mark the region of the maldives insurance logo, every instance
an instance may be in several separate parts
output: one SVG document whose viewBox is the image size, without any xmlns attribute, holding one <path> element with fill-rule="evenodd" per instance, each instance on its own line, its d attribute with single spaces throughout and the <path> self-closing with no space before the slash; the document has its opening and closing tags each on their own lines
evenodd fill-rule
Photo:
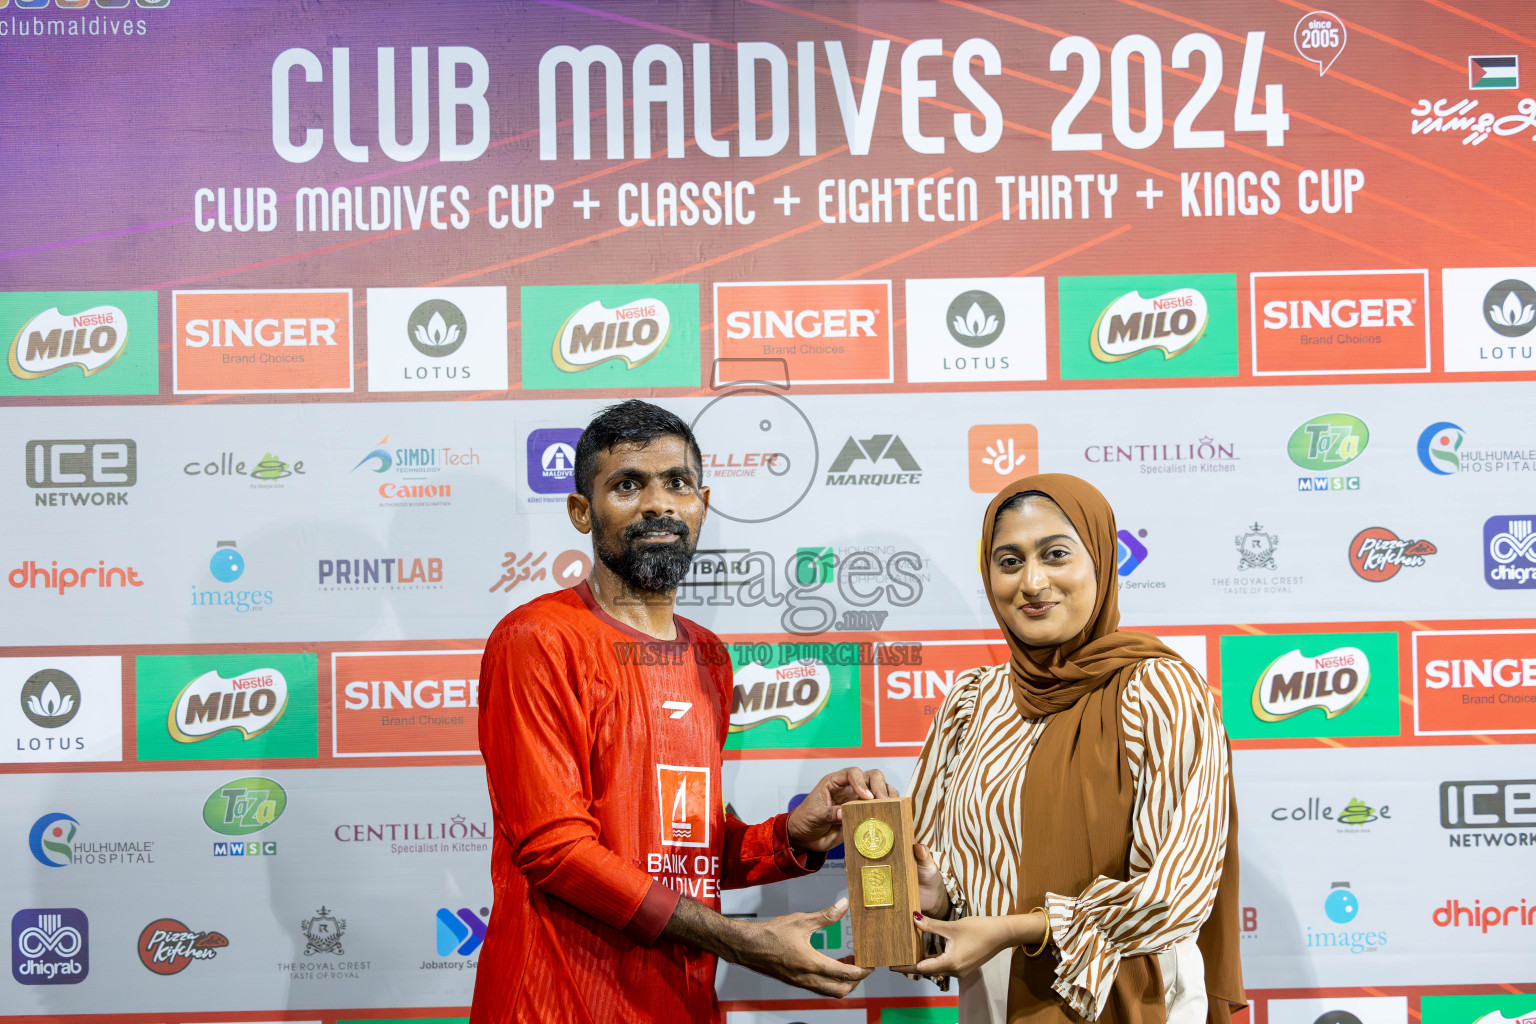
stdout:
<svg viewBox="0 0 1536 1024">
<path fill-rule="evenodd" d="M 1220 649 L 1224 723 L 1233 738 L 1290 738 L 1346 736 L 1398 736 L 1397 637 L 1395 633 L 1338 633 L 1222 636 Z"/>
<path fill-rule="evenodd" d="M 0 373 L 0 396 L 48 395 L 137 395 L 158 393 L 158 296 L 154 291 L 127 291 L 119 292 L 0 292 L 0 340 L 8 340 L 6 361 L 8 372 Z"/>
<path fill-rule="evenodd" d="M 316 655 L 270 653 L 243 655 L 179 656 L 144 656 L 137 658 L 139 761 L 247 758 L 297 758 L 318 756 Z"/>
<path fill-rule="evenodd" d="M 1058 284 L 1061 372 L 1063 379 L 1226 377 L 1238 374 L 1235 275 L 1193 274 L 1061 278 Z"/>
<path fill-rule="evenodd" d="M 698 387 L 700 380 L 698 286 L 692 283 L 637 286 L 530 286 L 521 288 L 523 388 L 530 390 L 658 387 Z"/>
</svg>

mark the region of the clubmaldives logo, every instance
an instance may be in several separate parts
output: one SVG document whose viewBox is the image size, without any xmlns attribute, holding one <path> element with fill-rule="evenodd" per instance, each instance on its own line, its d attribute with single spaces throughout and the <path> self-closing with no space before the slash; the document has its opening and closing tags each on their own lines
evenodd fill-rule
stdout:
<svg viewBox="0 0 1536 1024">
<path fill-rule="evenodd" d="M 891 383 L 894 379 L 890 280 L 763 283 L 719 283 L 714 287 L 719 384 L 759 379 L 764 361 L 776 361 L 791 383 Z M 746 376 L 735 373 L 738 366 Z"/>
<path fill-rule="evenodd" d="M 1536 734 L 1536 630 L 1471 630 L 1419 631 L 1412 634 L 1415 700 L 1413 705 L 1416 735 Z"/>
<path fill-rule="evenodd" d="M 1254 374 L 1258 376 L 1378 373 L 1383 372 L 1429 372 L 1428 270 L 1370 271 L 1326 271 L 1291 273 L 1253 273 L 1250 288 Z"/>
<path fill-rule="evenodd" d="M 1437 928 L 1476 928 L 1486 935 L 1490 929 L 1505 927 L 1530 926 L 1536 923 L 1536 907 L 1531 906 L 1525 898 L 1521 898 L 1518 905 L 1491 902 L 1485 907 L 1478 898 L 1465 905 L 1457 899 L 1449 899 L 1433 911 L 1432 920 Z"/>
<path fill-rule="evenodd" d="M 1392 578 L 1404 567 L 1421 567 L 1426 564 L 1427 557 L 1438 552 L 1433 542 L 1422 539 L 1403 539 L 1387 528 L 1374 526 L 1360 531 L 1351 541 L 1348 557 L 1354 572 L 1363 579 L 1373 582 L 1382 582 Z"/>
<path fill-rule="evenodd" d="M 217 931 L 194 931 L 177 919 L 162 918 L 151 922 L 142 929 L 137 945 L 139 957 L 144 966 L 153 973 L 164 976 L 179 973 L 194 961 L 214 960 L 220 950 L 229 946 L 229 938 Z"/>
<path fill-rule="evenodd" d="M 86 914 L 77 908 L 21 909 L 12 918 L 12 978 L 24 985 L 77 984 L 89 974 L 89 928 Z"/>
<path fill-rule="evenodd" d="M 1489 586 L 1498 589 L 1536 589 L 1536 529 L 1532 528 L 1536 520 L 1536 515 L 1500 515 L 1489 518 L 1484 525 L 1485 579 Z"/>
<path fill-rule="evenodd" d="M 350 392 L 353 387 L 352 328 L 352 293 L 350 289 L 301 289 L 295 290 L 173 291 L 172 300 L 174 392 L 180 394 Z"/>
</svg>

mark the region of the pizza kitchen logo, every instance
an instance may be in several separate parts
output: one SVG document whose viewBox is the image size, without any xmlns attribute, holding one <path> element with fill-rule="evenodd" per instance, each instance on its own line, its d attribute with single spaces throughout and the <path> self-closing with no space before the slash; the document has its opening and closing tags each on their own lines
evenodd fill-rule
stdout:
<svg viewBox="0 0 1536 1024">
<path fill-rule="evenodd" d="M 1357 647 L 1341 647 L 1313 657 L 1304 656 L 1299 649 L 1294 649 L 1273 660 L 1260 675 L 1252 694 L 1252 710 L 1256 717 L 1265 722 L 1280 722 L 1312 709 L 1321 709 L 1329 719 L 1335 718 L 1356 705 L 1366 693 L 1370 680 L 1370 666 L 1364 651 Z"/>
<path fill-rule="evenodd" d="M 1428 540 L 1399 538 L 1394 532 L 1383 527 L 1373 526 L 1360 531 L 1351 542 L 1349 550 L 1349 561 L 1356 575 L 1371 582 L 1382 582 L 1395 576 L 1403 567 L 1422 567 L 1429 556 L 1437 553 L 1437 547 Z"/>
<path fill-rule="evenodd" d="M 243 739 L 250 739 L 264 732 L 279 721 L 288 704 L 289 686 L 282 672 L 271 668 L 259 668 L 227 679 L 216 670 L 211 670 L 199 676 L 182 689 L 172 704 L 167 720 L 168 732 L 178 742 L 186 744 L 196 743 L 230 730 L 238 731 Z"/>
<path fill-rule="evenodd" d="M 144 966 L 153 973 L 164 976 L 180 973 L 194 961 L 206 961 L 214 959 L 220 950 L 229 946 L 229 938 L 217 931 L 194 931 L 177 919 L 162 918 L 151 922 L 142 929 L 137 946 L 139 957 Z"/>
</svg>

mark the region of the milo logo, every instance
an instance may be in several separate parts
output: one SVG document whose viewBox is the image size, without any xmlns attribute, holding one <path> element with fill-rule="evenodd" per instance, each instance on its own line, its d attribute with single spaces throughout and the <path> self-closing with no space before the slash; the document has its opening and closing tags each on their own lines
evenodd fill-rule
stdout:
<svg viewBox="0 0 1536 1024">
<path fill-rule="evenodd" d="M 128 320 L 123 310 L 114 305 L 100 305 L 66 316 L 56 306 L 34 316 L 21 327 L 10 345 L 8 361 L 12 373 L 19 378 L 34 379 L 49 375 L 69 366 L 79 366 L 86 377 L 97 373 L 112 363 L 124 350 L 128 335 Z"/>
<path fill-rule="evenodd" d="M 1314 657 L 1303 656 L 1299 649 L 1294 649 L 1272 661 L 1260 675 L 1252 695 L 1252 710 L 1256 717 L 1265 722 L 1284 721 L 1312 708 L 1322 709 L 1327 718 L 1333 718 L 1350 709 L 1365 695 L 1370 679 L 1369 660 L 1359 647 L 1340 647 Z"/>
<path fill-rule="evenodd" d="M 1126 293 L 1112 301 L 1101 313 L 1093 326 L 1090 341 L 1092 354 L 1102 362 L 1118 362 L 1144 351 L 1160 350 L 1167 360 L 1184 353 L 1202 337 L 1209 322 L 1207 300 L 1198 289 L 1183 287 L 1152 297 L 1143 297 L 1138 290 Z"/>
<path fill-rule="evenodd" d="M 755 662 L 743 667 L 735 673 L 729 728 L 730 732 L 741 732 L 773 720 L 782 720 L 790 730 L 810 721 L 826 707 L 831 690 L 831 675 L 826 664 L 816 659 L 806 659 L 785 665 L 771 668 Z"/>
<path fill-rule="evenodd" d="M 175 740 L 182 743 L 198 742 L 228 730 L 238 730 L 244 739 L 249 739 L 265 731 L 280 719 L 288 701 L 288 682 L 280 671 L 270 668 L 260 668 L 225 679 L 215 670 L 204 673 L 181 690 L 172 704 L 167 721 L 168 730 Z"/>
<path fill-rule="evenodd" d="M 269 778 L 249 777 L 234 780 L 217 788 L 206 800 L 203 809 L 203 820 L 210 829 L 222 835 L 243 836 L 264 830 L 278 819 L 286 809 L 286 793 L 282 786 Z"/>
<path fill-rule="evenodd" d="M 671 333 L 671 316 L 666 304 L 658 299 L 643 298 L 628 302 L 611 309 L 598 300 L 587 303 L 566 319 L 557 332 L 553 346 L 553 360 L 559 368 L 568 372 L 578 372 L 614 359 L 623 360 L 627 367 L 635 367 L 652 358 L 663 348 Z"/>
</svg>

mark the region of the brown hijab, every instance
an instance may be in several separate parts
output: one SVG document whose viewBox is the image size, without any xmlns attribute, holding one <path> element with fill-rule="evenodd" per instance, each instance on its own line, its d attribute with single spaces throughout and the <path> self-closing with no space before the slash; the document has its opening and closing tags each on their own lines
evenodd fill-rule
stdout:
<svg viewBox="0 0 1536 1024">
<path fill-rule="evenodd" d="M 1066 474 L 1042 474 L 1015 481 L 997 495 L 987 509 L 982 532 L 982 575 L 986 592 L 1011 650 L 1010 672 L 1017 708 L 1026 719 L 1052 716 L 1033 750 L 1023 786 L 1023 819 L 1030 829 L 1021 854 L 1016 913 L 1045 904 L 1045 893 L 1080 894 L 1099 876 L 1122 880 L 1128 877 L 1135 781 L 1130 772 L 1119 713 L 1123 692 L 1140 661 L 1179 656 L 1149 634 L 1118 630 L 1117 534 L 1113 512 L 1104 496 L 1088 482 Z M 1084 542 L 1095 566 L 1098 595 L 1085 629 L 1064 644 L 1046 649 L 1027 646 L 1011 631 L 998 611 L 988 572 L 996 512 L 1007 500 L 1023 492 L 1042 492 L 1058 505 Z M 1229 831 L 1223 870 L 1213 908 L 1197 939 L 1204 963 L 1209 1024 L 1227 1024 L 1232 1011 L 1245 1005 L 1239 956 L 1237 817 L 1235 795 L 1229 797 Z M 1008 1002 L 1008 1024 L 1060 1024 L 1082 1020 L 1052 989 L 1056 963 L 1050 955 L 1029 958 L 1017 949 L 1012 960 Z M 1123 958 L 1109 998 L 1098 1020 L 1107 1024 L 1164 1024 L 1164 984 L 1153 956 Z"/>
</svg>

